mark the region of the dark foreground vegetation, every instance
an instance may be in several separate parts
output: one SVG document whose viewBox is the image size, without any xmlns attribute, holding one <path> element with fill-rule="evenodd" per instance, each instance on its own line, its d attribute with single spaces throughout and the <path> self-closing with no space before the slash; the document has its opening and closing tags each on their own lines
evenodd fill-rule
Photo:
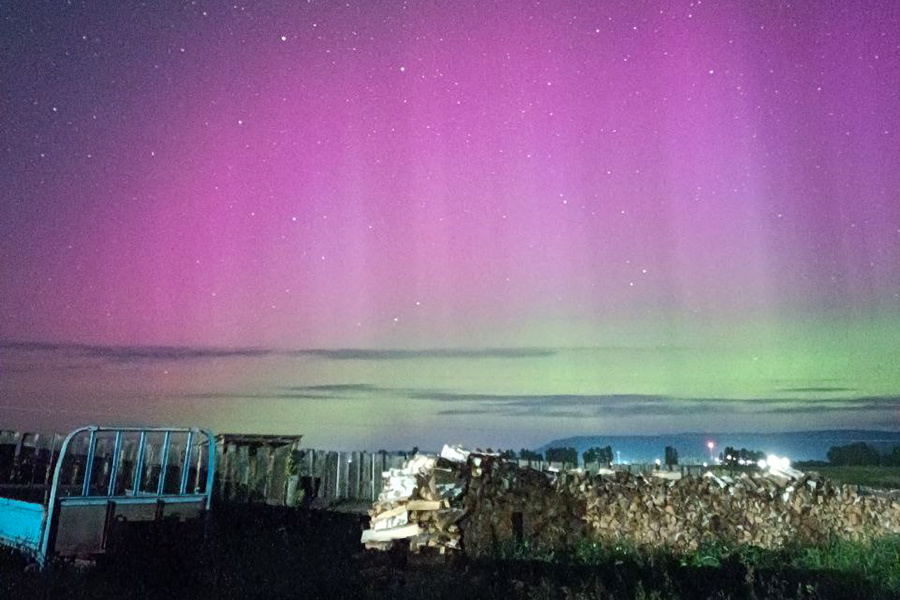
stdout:
<svg viewBox="0 0 900 600">
<path fill-rule="evenodd" d="M 89 568 L 71 563 L 54 564 L 43 573 L 36 571 L 18 554 L 0 549 L 0 598 L 9 599 L 189 598 L 219 600 L 251 598 L 391 598 L 464 599 L 493 598 L 533 600 L 554 599 L 750 599 L 779 598 L 876 600 L 900 597 L 900 539 L 886 539 L 871 545 L 835 542 L 819 549 L 797 548 L 776 552 L 707 548 L 684 558 L 665 553 L 587 545 L 564 552 L 540 552 L 524 544 L 498 548 L 495 559 L 479 561 L 402 553 L 363 552 L 358 544 L 361 522 L 358 516 L 334 513 L 275 510 L 262 507 L 219 508 L 206 544 L 191 535 L 153 542 L 142 531 L 117 540 L 122 555 Z"/>
</svg>

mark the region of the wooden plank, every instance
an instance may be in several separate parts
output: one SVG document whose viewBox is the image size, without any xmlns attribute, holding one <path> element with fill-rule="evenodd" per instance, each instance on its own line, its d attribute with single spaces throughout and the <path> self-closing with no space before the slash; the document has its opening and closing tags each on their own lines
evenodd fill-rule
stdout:
<svg viewBox="0 0 900 600">
<path fill-rule="evenodd" d="M 392 518 L 398 516 L 407 512 L 407 507 L 404 505 L 400 505 L 396 507 L 378 514 L 372 517 L 370 522 L 374 523 L 375 522 L 384 520 Z"/>
<path fill-rule="evenodd" d="M 369 529 L 362 532 L 361 543 L 371 542 L 381 542 L 414 537 L 422 532 L 420 528 L 416 523 L 404 526 L 390 529 L 378 530 Z"/>
<path fill-rule="evenodd" d="M 426 500 L 412 500 L 406 503 L 406 508 L 411 511 L 433 511 L 441 508 L 441 502 L 437 500 L 432 501 Z"/>
</svg>

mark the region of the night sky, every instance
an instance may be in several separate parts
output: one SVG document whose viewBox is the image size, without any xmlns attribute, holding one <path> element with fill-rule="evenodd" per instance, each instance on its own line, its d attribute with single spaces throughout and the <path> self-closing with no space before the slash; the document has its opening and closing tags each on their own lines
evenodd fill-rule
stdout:
<svg viewBox="0 0 900 600">
<path fill-rule="evenodd" d="M 317 447 L 431 447 L 446 442 L 520 447 L 572 434 L 787 430 L 853 427 L 900 429 L 900 3 L 891 0 L 798 2 L 472 1 L 67 2 L 31 0 L 0 5 L 0 427 L 57 428 L 90 421 L 200 424 L 222 431 L 302 433 Z"/>
</svg>

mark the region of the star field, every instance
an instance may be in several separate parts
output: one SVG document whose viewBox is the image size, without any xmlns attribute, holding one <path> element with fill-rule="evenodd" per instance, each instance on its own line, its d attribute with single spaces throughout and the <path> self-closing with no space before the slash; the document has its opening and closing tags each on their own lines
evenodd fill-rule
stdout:
<svg viewBox="0 0 900 600">
<path fill-rule="evenodd" d="M 863 395 L 900 395 L 882 368 L 898 357 L 889 345 L 870 344 L 872 331 L 900 332 L 900 4 L 876 0 L 840 2 L 452 2 L 72 2 L 17 3 L 2 12 L 0 94 L 0 341 L 207 348 L 360 349 L 690 347 L 707 357 L 727 347 L 742 356 L 761 356 L 768 367 L 751 375 L 741 366 L 713 377 L 700 365 L 686 372 L 672 356 L 636 360 L 628 376 L 603 378 L 601 366 L 586 362 L 568 375 L 509 385 L 518 393 L 626 393 L 648 390 L 680 396 L 765 397 L 785 379 L 803 387 L 810 357 L 826 357 L 835 377 Z M 435 371 L 415 383 L 424 389 L 458 385 L 475 394 L 496 385 L 462 369 L 453 385 Z M 896 416 L 875 412 L 869 425 L 896 427 Z M 8 393 L 34 395 L 28 383 L 15 381 Z M 175 368 L 185 389 L 199 376 Z M 352 382 L 376 376 L 362 366 Z M 410 375 L 402 370 L 391 376 L 394 385 Z M 436 413 L 413 410 L 424 423 Z M 850 340 L 843 361 L 838 339 Z M 865 355 L 873 368 L 856 367 Z"/>
</svg>

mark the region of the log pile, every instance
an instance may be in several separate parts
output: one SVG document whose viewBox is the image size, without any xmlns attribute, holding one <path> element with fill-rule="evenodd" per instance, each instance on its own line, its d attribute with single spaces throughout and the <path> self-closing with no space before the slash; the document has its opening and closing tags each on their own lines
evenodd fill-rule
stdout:
<svg viewBox="0 0 900 600">
<path fill-rule="evenodd" d="M 409 540 L 409 549 L 415 553 L 424 548 L 434 548 L 443 555 L 448 550 L 460 550 L 461 532 L 459 521 L 465 514 L 461 503 L 465 487 L 468 453 L 454 448 L 446 447 L 438 458 L 417 455 L 403 466 L 383 473 L 384 483 L 383 491 L 370 510 L 370 529 L 363 532 L 362 541 L 367 549 L 388 550 L 395 540 Z"/>
<path fill-rule="evenodd" d="M 631 474 L 623 471 L 611 475 L 589 476 L 577 472 L 550 474 L 517 472 L 506 465 L 494 465 L 480 482 L 473 477 L 467 495 L 468 515 L 463 522 L 466 553 L 482 554 L 497 542 L 525 539 L 537 546 L 564 547 L 580 540 L 664 547 L 679 551 L 691 551 L 706 543 L 777 548 L 790 542 L 819 543 L 831 536 L 859 540 L 900 532 L 900 502 L 888 496 L 861 495 L 854 486 L 840 486 L 826 480 L 796 472 L 744 473 L 738 476 L 675 477 Z"/>
<path fill-rule="evenodd" d="M 396 539 L 409 539 L 413 552 L 430 546 L 444 551 L 463 549 L 470 557 L 492 552 L 497 544 L 527 541 L 535 547 L 568 547 L 585 540 L 671 548 L 677 552 L 695 550 L 703 544 L 748 545 L 774 549 L 793 542 L 818 543 L 830 537 L 859 540 L 900 532 L 900 499 L 889 495 L 861 494 L 855 486 L 841 485 L 791 469 L 742 474 L 731 477 L 708 472 L 702 477 L 658 473 L 635 475 L 619 470 L 590 475 L 578 471 L 557 473 L 521 468 L 494 455 L 458 452 L 451 458 L 416 458 L 403 468 L 386 472 L 386 489 L 370 511 L 373 527 L 362 535 L 367 547 L 385 549 Z"/>
<path fill-rule="evenodd" d="M 661 481 L 621 473 L 612 481 L 593 481 L 587 499 L 586 514 L 594 539 L 605 541 L 627 539 L 630 543 L 670 547 L 679 550 L 694 550 L 702 544 L 750 545 L 765 548 L 778 548 L 790 542 L 819 543 L 831 536 L 859 540 L 900 531 L 900 504 L 887 498 L 860 495 L 853 486 L 838 486 L 829 481 L 802 474 L 798 478 L 782 476 L 776 473 L 752 474 L 744 473 L 734 478 L 707 473 L 704 477 L 688 477 L 678 481 Z"/>
<path fill-rule="evenodd" d="M 536 545 L 564 547 L 582 539 L 587 533 L 583 499 L 573 492 L 579 489 L 578 481 L 584 478 L 582 474 L 544 472 L 528 468 L 523 469 L 494 457 L 472 457 L 471 475 L 465 500 L 466 516 L 463 521 L 465 550 L 468 555 L 475 556 L 490 552 L 497 543 L 528 541 Z"/>
</svg>

